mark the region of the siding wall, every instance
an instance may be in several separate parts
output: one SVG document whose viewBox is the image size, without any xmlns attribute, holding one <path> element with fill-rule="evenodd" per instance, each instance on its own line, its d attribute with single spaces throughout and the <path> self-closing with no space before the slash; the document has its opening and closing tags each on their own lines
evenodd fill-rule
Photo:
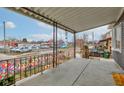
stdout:
<svg viewBox="0 0 124 93">
<path fill-rule="evenodd" d="M 112 51 L 112 55 L 116 62 L 124 69 L 124 23 L 122 21 L 122 31 L 121 35 L 122 39 L 122 47 L 121 51 L 122 49 L 121 53 L 117 51 L 112 50 L 114 51 Z"/>
</svg>

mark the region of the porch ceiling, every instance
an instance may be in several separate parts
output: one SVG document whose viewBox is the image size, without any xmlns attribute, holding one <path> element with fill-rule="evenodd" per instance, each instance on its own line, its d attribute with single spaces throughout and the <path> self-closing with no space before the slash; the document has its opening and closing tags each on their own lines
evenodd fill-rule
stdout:
<svg viewBox="0 0 124 93">
<path fill-rule="evenodd" d="M 51 21 L 57 22 L 58 23 L 58 27 L 69 31 L 72 32 L 79 32 L 87 30 L 100 26 L 112 23 L 117 21 L 118 16 L 121 11 L 122 8 L 118 7 L 32 7 L 34 8 L 30 7 L 26 8 L 22 7 L 24 8 L 10 8 L 15 10 L 17 10 L 16 11 L 26 15 L 34 18 L 47 23 L 52 25 L 53 23 Z M 44 17 L 48 19 L 46 19 L 42 18 Z"/>
</svg>

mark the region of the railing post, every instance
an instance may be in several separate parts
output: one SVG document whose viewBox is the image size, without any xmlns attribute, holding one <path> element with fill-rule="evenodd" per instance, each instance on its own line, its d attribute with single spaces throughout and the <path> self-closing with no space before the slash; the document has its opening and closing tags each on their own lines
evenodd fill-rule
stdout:
<svg viewBox="0 0 124 93">
<path fill-rule="evenodd" d="M 7 79 L 9 77 L 9 73 L 8 66 L 8 59 L 7 61 Z"/>
<path fill-rule="evenodd" d="M 38 73 L 39 71 L 39 55 L 38 57 Z"/>
<path fill-rule="evenodd" d="M 22 59 L 20 57 L 20 81 L 22 77 L 21 76 L 21 71 L 22 61 L 21 63 Z"/>
<path fill-rule="evenodd" d="M 49 55 L 49 59 L 50 69 L 51 67 L 51 56 L 52 54 Z"/>
<path fill-rule="evenodd" d="M 41 67 L 41 73 L 43 70 L 43 65 L 42 67 L 43 63 L 42 65 L 43 61 L 43 56 L 41 54 L 41 64 L 40 69 Z"/>
<path fill-rule="evenodd" d="M 16 63 L 14 58 L 14 87 L 15 85 L 15 81 L 16 83 L 15 78 L 16 77 L 15 74 L 16 76 L 15 69 L 16 71 L 15 67 Z"/>
<path fill-rule="evenodd" d="M 42 60 L 42 70 L 43 72 L 45 68 L 44 65 L 44 55 L 43 53 Z"/>
<path fill-rule="evenodd" d="M 48 57 L 48 53 L 47 56 L 47 69 L 49 69 Z"/>
<path fill-rule="evenodd" d="M 48 59 L 47 57 L 48 62 L 48 66 L 50 70 L 50 54 L 48 54 Z"/>
<path fill-rule="evenodd" d="M 74 33 L 74 58 L 76 58 L 76 33 Z"/>
<path fill-rule="evenodd" d="M 26 68 L 27 64 L 26 62 L 27 58 L 24 59 L 25 63 L 25 77 L 27 77 L 26 73 L 27 75 L 26 71 L 27 72 Z"/>
<path fill-rule="evenodd" d="M 48 63 L 47 58 L 47 54 L 45 54 L 45 67 L 46 69 L 44 70 L 48 69 Z"/>
<path fill-rule="evenodd" d="M 34 75 L 36 71 L 35 72 L 35 55 L 33 59 L 34 59 Z"/>
<path fill-rule="evenodd" d="M 31 62 L 32 64 L 32 59 L 30 55 L 30 77 L 32 73 L 31 70 L 32 72 L 32 67 Z"/>
</svg>

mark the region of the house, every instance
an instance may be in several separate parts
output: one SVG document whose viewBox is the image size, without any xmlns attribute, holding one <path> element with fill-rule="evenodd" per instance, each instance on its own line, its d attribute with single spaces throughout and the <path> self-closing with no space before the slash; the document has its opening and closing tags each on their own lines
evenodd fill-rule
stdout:
<svg viewBox="0 0 124 93">
<path fill-rule="evenodd" d="M 65 43 L 62 39 L 61 39 L 57 41 L 57 46 L 60 47 L 66 44 Z M 47 44 L 52 47 L 53 45 L 53 40 L 48 40 Z"/>
<path fill-rule="evenodd" d="M 76 46 L 80 48 L 83 47 L 84 44 L 84 40 L 82 39 L 76 39 Z"/>
<path fill-rule="evenodd" d="M 5 46 L 11 47 L 15 47 L 19 45 L 18 44 L 16 41 L 9 41 L 3 42 L 5 41 L 0 41 L 0 46 L 4 46 L 5 43 Z"/>
<path fill-rule="evenodd" d="M 115 61 L 124 69 L 124 12 L 122 12 L 122 13 L 119 20 L 116 24 L 111 27 L 112 33 L 112 54 Z"/>
<path fill-rule="evenodd" d="M 106 33 L 103 35 L 102 36 L 102 41 L 101 39 L 98 43 L 98 45 L 104 49 L 107 49 L 111 54 L 112 41 L 112 31 L 110 29 L 110 31 Z"/>
</svg>

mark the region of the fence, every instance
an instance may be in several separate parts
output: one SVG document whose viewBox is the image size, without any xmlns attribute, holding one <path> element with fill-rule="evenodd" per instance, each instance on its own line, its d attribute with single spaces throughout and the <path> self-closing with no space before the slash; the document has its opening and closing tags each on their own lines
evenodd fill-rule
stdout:
<svg viewBox="0 0 124 93">
<path fill-rule="evenodd" d="M 46 53 L 48 54 L 44 54 L 32 56 L 27 56 L 18 58 L 3 60 L 0 61 L 0 86 L 5 86 L 14 84 L 15 86 L 16 81 L 18 81 L 27 77 L 29 77 L 33 75 L 34 74 L 40 73 L 44 71 L 45 70 L 47 70 L 53 68 L 53 54 L 51 53 Z M 73 57 L 73 51 L 69 51 L 71 50 L 67 51 L 58 51 L 57 56 L 57 65 L 61 64 L 67 60 Z"/>
</svg>

